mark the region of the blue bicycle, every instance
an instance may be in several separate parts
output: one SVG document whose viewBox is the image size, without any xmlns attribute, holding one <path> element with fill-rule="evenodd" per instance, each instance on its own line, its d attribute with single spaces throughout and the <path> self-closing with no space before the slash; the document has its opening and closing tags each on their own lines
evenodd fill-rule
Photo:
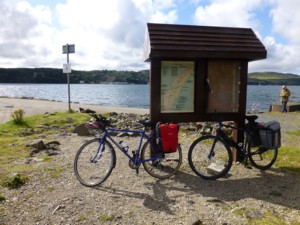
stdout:
<svg viewBox="0 0 300 225">
<path fill-rule="evenodd" d="M 155 135 L 155 129 L 151 130 L 150 134 L 146 133 L 146 129 L 153 127 L 153 123 L 149 120 L 138 121 L 143 125 L 143 129 L 139 130 L 121 129 L 110 127 L 110 121 L 101 115 L 91 114 L 96 120 L 86 125 L 88 129 L 101 131 L 101 137 L 90 140 L 83 144 L 79 149 L 75 157 L 74 164 L 74 172 L 76 177 L 81 184 L 88 187 L 91 187 L 99 185 L 105 181 L 110 175 L 116 164 L 116 154 L 113 146 L 117 147 L 129 160 L 129 168 L 135 169 L 138 174 L 140 165 L 142 164 L 147 173 L 156 178 L 161 179 L 171 178 L 179 169 L 182 162 L 182 151 L 179 143 L 177 146 L 177 151 L 172 153 L 164 153 L 157 143 Z M 131 133 L 140 135 L 137 151 L 128 152 L 128 147 L 124 146 L 122 142 L 118 142 L 110 134 L 110 132 Z"/>
</svg>

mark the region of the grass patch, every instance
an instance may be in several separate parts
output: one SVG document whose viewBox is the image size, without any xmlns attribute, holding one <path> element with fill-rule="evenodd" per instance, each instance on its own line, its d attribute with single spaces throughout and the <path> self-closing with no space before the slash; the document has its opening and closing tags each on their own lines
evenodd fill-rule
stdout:
<svg viewBox="0 0 300 225">
<path fill-rule="evenodd" d="M 279 151 L 277 159 L 275 163 L 275 166 L 281 168 L 291 171 L 297 175 L 300 175 L 300 156 L 299 151 L 300 153 L 300 149 L 299 147 L 285 146 L 279 149 Z"/>
<path fill-rule="evenodd" d="M 289 134 L 299 136 L 300 136 L 300 130 L 296 130 L 298 131 L 291 131 L 287 133 Z"/>
<path fill-rule="evenodd" d="M 52 192 L 56 189 L 55 188 L 51 186 L 48 186 L 46 187 L 47 191 Z"/>
<path fill-rule="evenodd" d="M 91 118 L 88 114 L 79 113 L 59 112 L 60 113 L 47 114 L 43 114 L 32 116 L 22 118 L 22 123 L 17 124 L 14 120 L 12 120 L 4 124 L 0 124 L 0 170 L 2 174 L 0 177 L 0 181 L 3 181 L 6 177 L 7 174 L 28 172 L 35 169 L 29 164 L 20 163 L 16 163 L 17 161 L 19 162 L 30 156 L 30 149 L 26 146 L 30 141 L 35 139 L 41 134 L 45 135 L 50 134 L 57 134 L 63 132 L 72 132 L 75 126 L 81 123 L 86 122 Z M 51 158 L 44 157 L 45 161 L 51 161 Z M 53 174 L 58 174 L 58 171 L 50 173 Z"/>
<path fill-rule="evenodd" d="M 250 219 L 248 223 L 248 225 L 280 225 L 289 224 L 291 223 L 287 223 L 284 219 L 277 216 L 272 212 L 265 212 L 263 218 L 255 219 Z M 297 224 L 295 223 L 294 223 L 295 225 Z"/>
<path fill-rule="evenodd" d="M 8 187 L 6 188 L 13 189 L 20 188 L 22 186 L 29 180 L 29 178 L 25 176 L 22 176 L 18 174 L 18 175 L 7 178 L 3 181 L 1 182 L 1 186 Z"/>
<path fill-rule="evenodd" d="M 86 216 L 82 215 L 81 216 L 80 215 L 76 221 L 78 222 L 82 222 L 86 220 L 88 218 Z"/>
<path fill-rule="evenodd" d="M 51 178 L 59 178 L 63 176 L 63 175 L 62 173 L 66 170 L 63 168 L 46 168 L 45 170 L 49 172 Z"/>
<path fill-rule="evenodd" d="M 6 199 L 6 197 L 4 195 L 0 194 L 0 202 L 7 200 Z"/>
<path fill-rule="evenodd" d="M 104 222 L 105 221 L 112 221 L 116 218 L 115 217 L 114 215 L 101 215 L 99 218 L 99 220 Z"/>
</svg>

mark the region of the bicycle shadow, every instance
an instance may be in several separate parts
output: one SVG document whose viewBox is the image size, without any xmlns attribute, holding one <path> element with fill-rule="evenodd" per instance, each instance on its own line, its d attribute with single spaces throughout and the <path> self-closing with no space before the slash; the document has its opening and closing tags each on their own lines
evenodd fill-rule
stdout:
<svg viewBox="0 0 300 225">
<path fill-rule="evenodd" d="M 163 211 L 168 214 L 173 215 L 175 214 L 174 206 L 177 201 L 182 201 L 183 196 L 187 203 L 194 198 L 205 197 L 207 202 L 217 202 L 236 201 L 250 198 L 263 201 L 282 206 L 295 209 L 300 211 L 300 192 L 298 191 L 300 186 L 300 177 L 287 173 L 280 169 L 270 169 L 271 172 L 257 172 L 257 176 L 246 178 L 237 178 L 233 179 L 230 176 L 216 180 L 211 181 L 205 180 L 195 175 L 191 172 L 180 171 L 172 178 L 165 180 L 154 180 L 150 182 L 144 182 L 143 185 L 147 190 L 152 190 L 152 193 L 142 193 L 141 191 L 137 191 L 119 188 L 105 187 L 96 187 L 96 189 L 116 195 L 120 195 L 122 197 L 126 196 L 131 198 L 140 199 L 145 207 L 154 211 Z M 171 192 L 176 194 L 170 195 Z"/>
<path fill-rule="evenodd" d="M 145 207 L 154 211 L 163 211 L 168 214 L 174 214 L 172 208 L 171 210 L 170 206 L 175 205 L 174 204 L 176 200 L 169 197 L 168 197 L 167 193 L 169 190 L 169 186 L 167 185 L 162 184 L 163 180 L 157 180 L 153 182 L 148 182 L 144 183 L 144 185 L 147 189 L 152 190 L 153 190 L 153 194 L 150 194 L 132 191 L 127 190 L 123 190 L 120 188 L 116 188 L 108 187 L 110 188 L 99 186 L 94 188 L 98 190 L 123 197 L 125 196 L 128 197 L 142 200 Z"/>
<path fill-rule="evenodd" d="M 195 176 L 185 172 L 179 171 L 175 179 L 186 186 L 186 191 L 191 194 L 198 194 L 208 198 L 213 198 L 218 201 L 236 201 L 248 198 L 260 200 L 290 208 L 300 210 L 300 194 L 299 190 L 300 184 L 300 177 L 280 169 L 269 169 L 271 172 L 258 171 L 256 177 L 232 179 L 229 177 L 211 181 L 203 179 L 195 175 Z"/>
</svg>

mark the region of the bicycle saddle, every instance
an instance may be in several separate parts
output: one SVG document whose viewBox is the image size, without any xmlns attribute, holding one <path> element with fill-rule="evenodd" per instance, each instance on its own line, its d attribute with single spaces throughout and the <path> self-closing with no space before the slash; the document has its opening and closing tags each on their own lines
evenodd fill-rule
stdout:
<svg viewBox="0 0 300 225">
<path fill-rule="evenodd" d="M 146 127 L 150 127 L 155 124 L 150 120 L 141 120 L 138 122 Z"/>
<path fill-rule="evenodd" d="M 255 120 L 259 117 L 256 115 L 252 115 L 248 116 L 245 116 L 245 117 L 250 123 L 255 122 Z"/>
</svg>

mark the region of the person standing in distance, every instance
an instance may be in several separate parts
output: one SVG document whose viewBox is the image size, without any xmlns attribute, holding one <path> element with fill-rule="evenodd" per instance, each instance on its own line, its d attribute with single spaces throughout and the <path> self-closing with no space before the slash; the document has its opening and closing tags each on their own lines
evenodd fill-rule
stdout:
<svg viewBox="0 0 300 225">
<path fill-rule="evenodd" d="M 289 101 L 289 97 L 291 94 L 290 90 L 285 86 L 287 85 L 283 85 L 280 94 L 282 105 L 282 113 L 286 113 L 287 111 L 287 102 Z"/>
</svg>

